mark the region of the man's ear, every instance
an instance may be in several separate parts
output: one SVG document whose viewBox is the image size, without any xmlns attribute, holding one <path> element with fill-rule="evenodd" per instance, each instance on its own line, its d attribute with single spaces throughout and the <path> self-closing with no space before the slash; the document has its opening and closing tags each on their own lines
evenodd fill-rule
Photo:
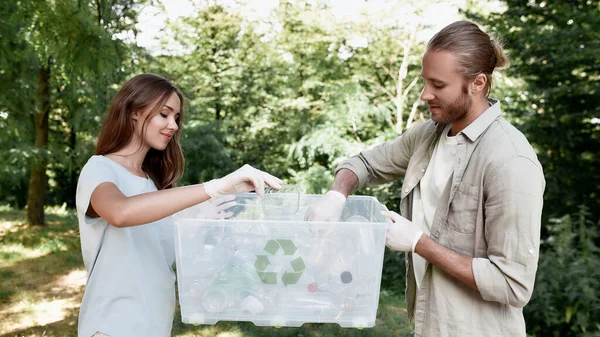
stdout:
<svg viewBox="0 0 600 337">
<path fill-rule="evenodd" d="M 470 89 L 472 93 L 485 92 L 486 88 L 486 85 L 488 80 L 486 75 L 482 73 L 480 73 L 472 80 Z"/>
</svg>

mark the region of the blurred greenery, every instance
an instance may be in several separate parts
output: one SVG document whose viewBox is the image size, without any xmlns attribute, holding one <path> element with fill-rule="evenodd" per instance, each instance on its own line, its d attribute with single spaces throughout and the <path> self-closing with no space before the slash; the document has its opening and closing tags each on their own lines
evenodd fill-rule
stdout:
<svg viewBox="0 0 600 337">
<path fill-rule="evenodd" d="M 598 317 L 600 317 L 600 248 L 594 243 L 600 235 L 597 231 L 599 223 L 590 218 L 590 212 L 585 206 L 581 206 L 577 212 L 553 220 L 546 226 L 550 234 L 543 244 L 544 253 L 540 256 L 539 269 L 532 299 L 524 309 L 527 320 L 528 330 L 537 336 L 596 336 L 600 334 Z"/>
<path fill-rule="evenodd" d="M 362 20 L 343 20 L 336 16 L 327 1 L 282 0 L 266 17 L 258 19 L 243 15 L 236 6 L 220 1 L 196 1 L 189 17 L 171 20 L 162 34 L 162 50 L 149 51 L 135 44 L 139 13 L 150 4 L 161 5 L 159 0 L 22 0 L 0 2 L 0 203 L 26 211 L 30 225 L 52 225 L 43 207 L 73 207 L 78 174 L 90 155 L 110 99 L 126 79 L 140 72 L 154 72 L 170 78 L 187 95 L 182 142 L 187 165 L 181 184 L 197 183 L 223 175 L 248 162 L 300 186 L 305 193 L 324 193 L 333 179 L 333 168 L 343 159 L 373 145 L 394 138 L 427 116 L 426 107 L 420 104 L 420 63 L 425 44 L 422 34 L 437 27 L 426 19 L 428 10 L 445 2 L 461 6 L 461 14 L 502 37 L 513 64 L 506 72 L 496 74 L 491 95 L 501 100 L 505 116 L 528 137 L 543 165 L 547 184 L 544 199 L 542 246 L 535 293 L 524 311 L 530 336 L 591 336 L 599 334 L 598 263 L 600 204 L 600 2 L 596 0 L 499 1 L 494 5 L 473 1 L 388 1 L 386 7 L 363 14 Z M 401 297 L 404 291 L 404 255 L 386 250 L 382 288 Z M 397 210 L 401 180 L 374 188 L 363 189 L 357 193 L 375 196 L 388 207 Z M 31 239 L 51 255 L 69 248 L 71 243 L 36 231 Z M 3 251 L 2 259 L 16 259 L 19 251 Z M 14 295 L 11 290 L 1 290 L 0 300 Z M 8 236 L 2 236 L 2 245 L 13 245 Z"/>
</svg>

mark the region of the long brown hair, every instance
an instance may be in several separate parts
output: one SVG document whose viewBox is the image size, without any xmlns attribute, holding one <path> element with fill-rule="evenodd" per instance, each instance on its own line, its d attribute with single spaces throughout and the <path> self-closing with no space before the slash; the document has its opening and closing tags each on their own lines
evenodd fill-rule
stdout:
<svg viewBox="0 0 600 337">
<path fill-rule="evenodd" d="M 427 51 L 447 51 L 456 56 L 458 62 L 462 69 L 461 74 L 468 79 L 472 79 L 482 72 L 487 77 L 486 90 L 488 95 L 492 84 L 492 74 L 495 68 L 506 68 L 509 64 L 509 59 L 503 50 L 501 42 L 498 39 L 483 31 L 474 23 L 468 21 L 462 20 L 453 23 L 445 27 L 435 35 L 429 42 L 427 46 Z"/>
<path fill-rule="evenodd" d="M 180 116 L 177 122 L 179 128 L 175 133 L 165 149 L 161 151 L 150 148 L 141 167 L 154 182 L 158 190 L 175 187 L 176 183 L 183 173 L 185 163 L 180 143 L 180 135 L 183 113 L 184 98 L 180 90 L 168 80 L 158 75 L 152 74 L 140 74 L 132 78 L 124 84 L 113 100 L 109 111 L 99 135 L 95 155 L 105 155 L 119 151 L 131 141 L 134 133 L 134 124 L 133 113 L 145 110 L 152 104 L 154 105 L 144 121 L 142 134 L 144 134 L 148 121 L 159 112 L 161 108 L 173 93 L 177 94 L 180 100 Z"/>
</svg>

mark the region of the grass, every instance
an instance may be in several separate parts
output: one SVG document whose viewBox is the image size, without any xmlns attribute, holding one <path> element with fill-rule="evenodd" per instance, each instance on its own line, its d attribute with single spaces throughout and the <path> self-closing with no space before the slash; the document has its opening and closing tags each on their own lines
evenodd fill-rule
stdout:
<svg viewBox="0 0 600 337">
<path fill-rule="evenodd" d="M 47 227 L 33 227 L 26 224 L 23 211 L 15 210 L 5 206 L 0 206 L 0 318 L 0 337 L 23 337 L 27 336 L 66 337 L 77 335 L 77 318 L 87 276 L 82 262 L 76 215 L 72 210 L 56 207 L 47 209 Z M 306 324 L 298 328 L 289 328 L 257 327 L 252 323 L 244 322 L 220 322 L 213 326 L 197 326 L 183 324 L 177 307 L 172 336 L 181 337 L 204 336 L 233 337 L 286 336 L 305 337 L 334 336 L 412 336 L 412 324 L 407 321 L 403 299 L 386 291 L 381 291 L 376 327 L 362 330 L 342 328 L 336 324 Z"/>
</svg>

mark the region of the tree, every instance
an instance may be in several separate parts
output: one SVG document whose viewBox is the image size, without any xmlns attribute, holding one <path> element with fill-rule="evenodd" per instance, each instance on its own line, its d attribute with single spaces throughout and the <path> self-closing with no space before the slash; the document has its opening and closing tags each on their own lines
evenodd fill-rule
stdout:
<svg viewBox="0 0 600 337">
<path fill-rule="evenodd" d="M 162 73 L 173 80 L 184 92 L 188 102 L 184 115 L 184 131 L 182 135 L 182 145 L 188 164 L 182 183 L 194 183 L 221 176 L 237 167 L 241 162 L 237 144 L 242 132 L 253 120 L 245 118 L 249 110 L 256 109 L 261 94 L 256 92 L 254 80 L 261 72 L 262 68 L 258 63 L 262 58 L 256 55 L 261 52 L 261 43 L 251 27 L 244 27 L 244 20 L 238 13 L 213 1 L 207 1 L 197 4 L 193 15 L 176 22 L 170 22 L 169 26 L 173 29 L 173 39 L 165 38 L 165 48 L 176 46 L 179 51 L 172 55 L 163 55 L 152 57 L 143 64 L 146 70 Z M 265 87 L 263 93 L 269 89 Z"/>
<path fill-rule="evenodd" d="M 52 152 L 53 130 L 59 140 L 65 132 L 70 135 L 68 144 L 75 147 L 77 131 L 72 123 L 79 110 L 92 105 L 100 95 L 92 94 L 97 88 L 108 87 L 122 72 L 122 63 L 125 47 L 123 42 L 113 38 L 114 34 L 127 25 L 132 13 L 133 1 L 63 1 L 57 2 L 33 0 L 20 2 L 17 6 L 3 1 L 2 12 L 7 14 L 7 26 L 3 28 L 8 38 L 7 44 L 20 46 L 19 53 L 10 55 L 2 65 L 7 67 L 24 57 L 32 61 L 24 73 L 5 72 L 11 92 L 19 92 L 23 84 L 29 89 L 12 97 L 3 96 L 3 106 L 9 115 L 32 122 L 33 148 L 19 144 L 24 149 L 22 153 L 28 156 L 30 166 L 27 205 L 27 217 L 29 224 L 44 225 L 44 208 L 48 181 L 47 170 L 56 170 L 56 157 L 61 155 L 62 147 Z M 88 87 L 90 95 L 69 95 L 76 91 Z M 15 104 L 19 99 L 36 103 L 26 106 Z M 92 89 L 86 85 L 90 82 L 95 84 Z M 73 186 L 73 173 L 69 185 Z M 60 123 L 57 127 L 50 121 Z"/>
<path fill-rule="evenodd" d="M 387 105 L 391 112 L 386 118 L 392 132 L 396 135 L 400 134 L 410 127 L 417 117 L 418 108 L 422 102 L 419 98 L 419 86 L 421 57 L 425 48 L 425 41 L 417 33 L 425 31 L 430 24 L 422 17 L 421 2 L 406 1 L 388 8 L 384 11 L 373 13 L 365 20 L 357 25 L 356 33 L 364 39 L 365 45 L 360 48 L 349 48 L 354 55 L 351 59 L 362 70 L 356 74 L 355 78 L 364 84 L 372 103 L 377 106 Z M 390 11 L 401 14 L 391 19 L 386 20 Z"/>
<path fill-rule="evenodd" d="M 580 205 L 587 205 L 594 217 L 600 218 L 600 159 L 597 152 L 600 141 L 599 103 L 600 97 L 600 1 L 579 0 L 575 1 L 506 1 L 508 8 L 503 14 L 492 13 L 484 22 L 488 22 L 492 29 L 504 37 L 513 59 L 509 74 L 523 79 L 526 83 L 525 90 L 506 106 L 506 110 L 513 116 L 536 150 L 545 172 L 546 186 L 544 212 L 546 219 L 572 213 Z"/>
</svg>

